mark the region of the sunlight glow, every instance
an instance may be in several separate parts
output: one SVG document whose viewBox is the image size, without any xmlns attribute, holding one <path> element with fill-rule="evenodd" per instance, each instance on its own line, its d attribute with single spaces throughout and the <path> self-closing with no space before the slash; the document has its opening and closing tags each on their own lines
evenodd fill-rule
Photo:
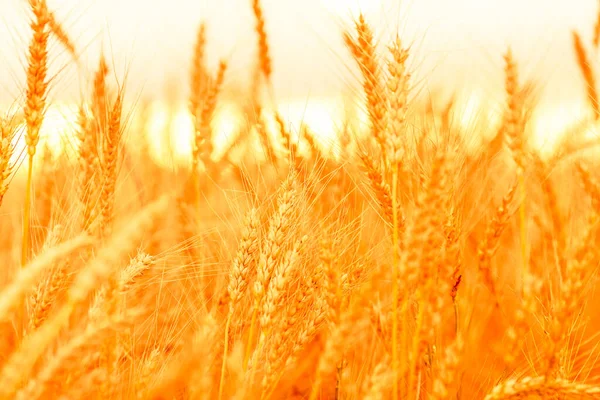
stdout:
<svg viewBox="0 0 600 400">
<path fill-rule="evenodd" d="M 467 127 L 473 124 L 474 119 L 482 112 L 482 100 L 479 93 L 473 91 L 467 98 L 463 106 L 458 108 L 462 111 L 459 117 L 459 122 L 462 127 Z"/>
<path fill-rule="evenodd" d="M 366 13 L 371 12 L 382 5 L 382 1 L 370 0 L 319 0 L 320 5 L 325 9 L 338 14 L 343 15 L 348 13 L 357 14 L 360 12 Z"/>
<path fill-rule="evenodd" d="M 184 164 L 190 162 L 194 127 L 192 119 L 186 106 L 173 107 L 163 103 L 155 103 L 151 106 L 149 119 L 145 128 L 134 125 L 129 127 L 131 130 L 145 129 L 149 140 L 151 155 L 161 165 Z M 295 101 L 281 102 L 278 109 L 292 135 L 292 140 L 297 140 L 302 125 L 306 125 L 315 136 L 315 140 L 334 157 L 340 153 L 336 133 L 340 131 L 346 116 L 343 102 L 338 98 L 319 98 L 308 101 Z M 585 118 L 587 107 L 585 103 L 572 103 L 569 107 L 542 106 L 538 108 L 531 122 L 531 128 L 534 132 L 533 145 L 544 153 L 552 150 L 560 137 L 575 121 L 581 121 Z M 77 143 L 74 132 L 77 126 L 77 109 L 76 105 L 59 104 L 49 107 L 42 127 L 40 142 L 43 147 L 46 143 L 55 154 L 76 149 Z M 218 160 L 230 142 L 236 138 L 240 130 L 244 128 L 244 117 L 236 104 L 224 103 L 217 108 L 212 124 L 215 150 L 212 158 Z M 454 115 L 460 129 L 468 134 L 480 118 L 489 124 L 496 125 L 500 122 L 498 113 L 493 113 L 488 105 L 484 104 L 480 93 L 473 93 L 458 100 Z M 366 132 L 368 127 L 368 116 L 359 106 L 354 112 L 359 132 Z M 24 137 L 25 129 L 23 123 L 19 130 L 16 154 L 23 152 L 25 147 Z M 585 133 L 589 139 L 599 137 L 596 129 L 588 128 Z M 267 126 L 271 129 L 276 129 L 273 121 L 268 121 Z"/>
<path fill-rule="evenodd" d="M 49 108 L 49 109 L 45 116 L 43 125 L 40 134 L 40 140 L 48 144 L 49 147 L 55 150 L 62 150 L 66 145 L 66 141 L 72 141 L 72 131 L 77 125 L 77 111 L 72 107 L 65 104 L 59 104 Z"/>
<path fill-rule="evenodd" d="M 307 125 L 316 135 L 316 140 L 326 149 L 333 149 L 337 140 L 336 133 L 343 118 L 343 105 L 339 100 L 322 98 L 320 99 L 311 99 L 308 101 L 293 101 L 282 104 L 278 110 L 287 122 L 292 124 L 293 139 L 296 139 L 302 124 Z"/>
</svg>

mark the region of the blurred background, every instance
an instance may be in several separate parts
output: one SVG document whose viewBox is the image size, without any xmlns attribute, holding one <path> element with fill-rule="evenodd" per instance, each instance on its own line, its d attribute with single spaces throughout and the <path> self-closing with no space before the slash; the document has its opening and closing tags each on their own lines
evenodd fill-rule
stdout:
<svg viewBox="0 0 600 400">
<path fill-rule="evenodd" d="M 553 135 L 578 116 L 584 106 L 584 86 L 573 55 L 571 30 L 578 29 L 586 44 L 591 44 L 592 32 L 598 10 L 598 0 L 549 1 L 542 0 L 262 0 L 273 60 L 275 96 L 283 114 L 291 120 L 304 119 L 322 131 L 328 130 L 343 111 L 343 102 L 357 92 L 361 80 L 341 40 L 341 31 L 352 26 L 352 18 L 362 11 L 375 29 L 382 46 L 397 32 L 405 42 L 412 45 L 411 65 L 415 72 L 414 83 L 419 94 L 432 101 L 457 92 L 461 100 L 466 120 L 482 106 L 492 111 L 503 104 L 503 53 L 511 46 L 521 69 L 523 79 L 535 79 L 541 90 L 540 114 L 538 130 L 547 136 Z M 79 47 L 82 57 L 77 67 L 56 42 L 51 47 L 52 73 L 56 75 L 49 98 L 55 106 L 76 104 L 89 93 L 89 82 L 102 48 L 109 58 L 118 78 L 126 78 L 128 95 L 133 99 L 148 98 L 171 104 L 185 102 L 191 54 L 200 21 L 207 21 L 208 63 L 214 67 L 222 57 L 230 63 L 224 89 L 232 96 L 247 86 L 256 53 L 253 16 L 249 0 L 48 0 L 49 5 Z M 0 0 L 0 104 L 7 106 L 18 104 L 23 95 L 26 48 L 30 35 L 28 27 L 29 15 L 27 0 Z"/>
</svg>

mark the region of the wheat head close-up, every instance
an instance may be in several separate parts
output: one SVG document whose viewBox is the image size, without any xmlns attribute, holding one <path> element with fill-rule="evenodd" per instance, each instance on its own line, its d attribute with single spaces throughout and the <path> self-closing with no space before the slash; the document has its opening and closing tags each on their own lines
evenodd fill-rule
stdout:
<svg viewBox="0 0 600 400">
<path fill-rule="evenodd" d="M 0 0 L 0 400 L 85 399 L 194 400 L 198 399 L 417 400 L 600 399 L 600 100 L 597 77 L 600 72 L 600 3 L 596 0 L 404 0 Z"/>
</svg>

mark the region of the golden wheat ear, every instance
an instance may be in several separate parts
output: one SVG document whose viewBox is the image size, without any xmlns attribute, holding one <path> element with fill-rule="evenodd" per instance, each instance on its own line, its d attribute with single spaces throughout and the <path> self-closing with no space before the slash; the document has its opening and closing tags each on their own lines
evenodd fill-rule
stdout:
<svg viewBox="0 0 600 400">
<path fill-rule="evenodd" d="M 257 208 L 252 208 L 248 213 L 245 220 L 244 226 L 237 253 L 233 261 L 231 269 L 229 273 L 229 282 L 227 288 L 228 305 L 227 318 L 224 330 L 225 330 L 224 346 L 219 389 L 219 398 L 222 398 L 225 382 L 226 363 L 228 355 L 230 327 L 234 312 L 236 307 L 242 298 L 253 279 L 255 271 L 251 268 L 255 263 L 254 257 L 258 247 L 258 237 L 260 222 Z"/>
<path fill-rule="evenodd" d="M 572 32 L 573 42 L 573 46 L 575 53 L 577 62 L 585 83 L 588 102 L 593 113 L 593 118 L 597 121 L 600 117 L 600 108 L 597 90 L 597 84 L 595 74 L 591 66 L 589 58 L 581 38 L 578 32 L 574 31 Z"/>
<path fill-rule="evenodd" d="M 12 124 L 8 119 L 0 118 L 0 207 L 1 207 L 3 199 L 8 189 L 11 178 L 15 169 L 13 155 L 15 150 L 14 141 L 14 130 Z"/>
<path fill-rule="evenodd" d="M 344 32 L 344 41 L 351 53 L 355 61 L 358 65 L 363 79 L 363 90 L 366 96 L 366 106 L 371 126 L 370 131 L 371 135 L 379 145 L 382 154 L 385 154 L 386 148 L 386 142 L 384 132 L 386 128 L 386 117 L 387 109 L 386 104 L 386 99 L 381 79 L 382 72 L 379 63 L 379 59 L 376 53 L 373 30 L 367 22 L 361 13 L 355 23 L 356 39 L 348 32 Z"/>
<path fill-rule="evenodd" d="M 272 69 L 272 64 L 269 52 L 269 48 L 263 12 L 261 5 L 260 0 L 252 0 L 252 8 L 256 21 L 255 28 L 258 38 L 258 58 L 261 72 L 268 83 L 271 79 Z"/>
<path fill-rule="evenodd" d="M 23 267 L 27 262 L 29 255 L 30 229 L 30 216 L 32 204 L 32 192 L 33 162 L 40 136 L 40 131 L 46 111 L 47 106 L 46 101 L 47 97 L 48 83 L 47 71 L 48 67 L 48 39 L 49 35 L 48 24 L 48 10 L 45 0 L 29 0 L 33 16 L 30 26 L 34 36 L 30 42 L 27 63 L 27 80 L 26 101 L 24 109 L 24 114 L 26 122 L 26 133 L 25 138 L 28 157 L 28 170 L 24 209 L 21 261 Z"/>
<path fill-rule="evenodd" d="M 53 13 L 49 11 L 47 15 L 48 19 L 48 25 L 51 32 L 56 38 L 63 46 L 68 52 L 76 63 L 80 62 L 79 61 L 79 57 L 74 43 L 62 26 L 58 21 Z"/>
</svg>

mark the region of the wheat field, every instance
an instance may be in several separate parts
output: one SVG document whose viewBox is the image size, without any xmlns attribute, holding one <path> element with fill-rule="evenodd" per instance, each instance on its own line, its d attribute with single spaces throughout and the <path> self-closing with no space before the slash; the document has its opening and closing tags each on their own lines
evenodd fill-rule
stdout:
<svg viewBox="0 0 600 400">
<path fill-rule="evenodd" d="M 531 120 L 537 104 L 536 86 L 521 76 L 520 61 L 508 47 L 497 69 L 504 74 L 502 112 L 498 121 L 480 119 L 466 129 L 453 96 L 438 108 L 418 97 L 413 46 L 398 33 L 389 43 L 378 43 L 377 27 L 361 14 L 340 35 L 360 84 L 360 115 L 351 115 L 333 132 L 316 132 L 305 124 L 296 129 L 277 111 L 269 31 L 260 0 L 250 0 L 257 50 L 248 85 L 239 89 L 235 100 L 245 113 L 232 140 L 220 141 L 215 117 L 231 65 L 225 57 L 212 69 L 206 59 L 207 25 L 200 20 L 188 72 L 187 110 L 192 122 L 186 157 L 169 166 L 152 155 L 157 137 L 148 134 L 150 113 L 147 104 L 126 102 L 127 80 L 112 68 L 109 54 L 104 52 L 87 80 L 73 125 L 65 133 L 75 145 L 57 152 L 39 134 L 52 104 L 53 76 L 48 67 L 56 41 L 74 65 L 81 63 L 80 49 L 45 0 L 28 0 L 29 25 L 23 93 L 0 117 L 0 259 L 4 266 L 0 279 L 0 399 L 372 399 L 600 399 L 600 318 L 594 310 L 599 303 L 600 173 L 596 171 L 599 139 L 588 133 L 599 127 L 600 110 L 593 58 L 600 44 L 600 12 L 590 38 L 572 31 L 572 62 L 578 66 L 587 106 L 585 118 L 574 120 L 552 151 L 543 153 L 535 146 Z"/>
</svg>

